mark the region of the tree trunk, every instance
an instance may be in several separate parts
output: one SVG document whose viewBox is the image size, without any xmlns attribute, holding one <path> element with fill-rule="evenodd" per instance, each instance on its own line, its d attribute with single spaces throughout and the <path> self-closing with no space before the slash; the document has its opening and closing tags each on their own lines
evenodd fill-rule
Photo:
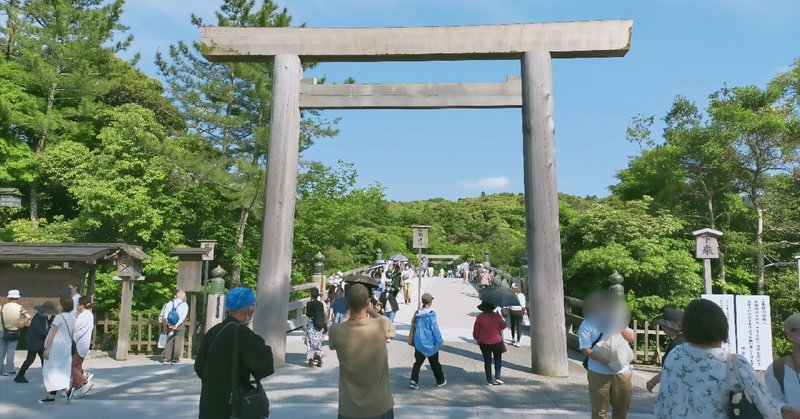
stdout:
<svg viewBox="0 0 800 419">
<path fill-rule="evenodd" d="M 5 56 L 7 61 L 11 61 L 11 54 L 13 49 L 14 37 L 16 28 L 15 27 L 18 15 L 18 6 L 19 0 L 10 0 L 7 9 L 7 24 L 6 45 L 3 52 Z"/>
<path fill-rule="evenodd" d="M 56 92 L 58 87 L 57 82 L 52 82 L 48 96 L 46 110 L 44 117 L 44 125 L 41 130 L 40 135 L 37 141 L 35 152 L 39 155 L 43 153 L 49 134 L 48 122 L 54 105 Z M 30 218 L 32 223 L 37 224 L 39 216 L 38 211 L 38 182 L 34 181 L 31 185 L 30 198 Z M 60 74 L 60 67 L 56 65 L 56 75 Z"/>
<path fill-rule="evenodd" d="M 763 236 L 764 232 L 763 223 L 763 210 L 755 200 L 754 205 L 757 212 L 757 232 L 755 244 L 756 244 L 757 280 L 757 294 L 761 295 L 765 294 L 765 274 L 764 257 Z"/>
<path fill-rule="evenodd" d="M 236 253 L 234 257 L 231 278 L 231 283 L 232 287 L 237 287 L 241 284 L 242 262 L 241 264 L 243 247 L 244 237 L 245 232 L 249 216 L 250 208 L 240 208 L 240 216 L 235 239 L 235 249 Z"/>
</svg>

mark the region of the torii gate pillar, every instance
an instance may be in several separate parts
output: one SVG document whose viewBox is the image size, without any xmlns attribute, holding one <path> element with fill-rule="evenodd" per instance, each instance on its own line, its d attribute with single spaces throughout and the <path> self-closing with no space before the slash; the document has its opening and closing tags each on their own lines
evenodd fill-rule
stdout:
<svg viewBox="0 0 800 419">
<path fill-rule="evenodd" d="M 529 262 L 528 269 L 528 292 L 531 323 L 530 328 L 532 370 L 538 374 L 549 376 L 569 376 L 566 343 L 560 336 L 566 336 L 560 238 L 558 197 L 557 192 L 552 87 L 552 61 L 549 51 L 534 51 L 524 53 L 521 61 L 522 79 L 522 104 L 524 176 L 527 257 Z"/>
</svg>

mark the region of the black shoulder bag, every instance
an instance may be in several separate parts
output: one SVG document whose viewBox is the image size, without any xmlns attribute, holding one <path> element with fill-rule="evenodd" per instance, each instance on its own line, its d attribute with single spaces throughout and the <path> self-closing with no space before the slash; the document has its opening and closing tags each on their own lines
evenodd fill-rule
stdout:
<svg viewBox="0 0 800 419">
<path fill-rule="evenodd" d="M 590 347 L 590 349 L 593 349 L 596 344 L 602 339 L 603 335 L 603 333 L 600 333 L 600 334 L 596 340 L 594 341 Z M 583 360 L 582 364 L 584 368 L 588 370 L 588 364 L 589 358 L 588 356 Z"/>
<path fill-rule="evenodd" d="M 19 340 L 20 336 L 20 330 L 10 330 L 6 329 L 4 321 L 3 310 L 5 305 L 0 306 L 0 307 L 0 322 L 2 322 L 2 339 L 6 341 L 15 341 Z"/>
<path fill-rule="evenodd" d="M 233 348 L 232 373 L 232 391 L 230 396 L 232 419 L 261 419 L 269 417 L 269 401 L 260 381 L 261 380 L 252 380 L 247 389 L 240 389 L 238 383 L 238 376 L 239 332 L 239 327 L 236 327 Z M 248 371 L 248 379 L 252 376 Z"/>
</svg>

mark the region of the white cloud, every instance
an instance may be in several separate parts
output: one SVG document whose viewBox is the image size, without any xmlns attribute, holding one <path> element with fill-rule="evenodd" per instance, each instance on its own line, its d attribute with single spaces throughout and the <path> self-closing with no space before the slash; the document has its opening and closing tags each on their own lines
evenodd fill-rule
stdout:
<svg viewBox="0 0 800 419">
<path fill-rule="evenodd" d="M 497 177 L 488 177 L 480 179 L 476 181 L 463 181 L 458 183 L 458 187 L 463 189 L 482 190 L 487 190 L 500 189 L 504 188 L 508 186 L 510 182 L 509 178 L 505 176 L 501 176 Z"/>
</svg>

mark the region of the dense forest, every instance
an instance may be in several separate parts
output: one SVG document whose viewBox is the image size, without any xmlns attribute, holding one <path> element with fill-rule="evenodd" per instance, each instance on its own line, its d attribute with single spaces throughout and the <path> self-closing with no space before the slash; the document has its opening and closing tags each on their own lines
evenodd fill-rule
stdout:
<svg viewBox="0 0 800 419">
<path fill-rule="evenodd" d="M 216 263 L 228 270 L 227 284 L 255 286 L 263 215 L 264 177 L 269 139 L 271 66 L 263 63 L 212 63 L 203 59 L 196 44 L 177 40 L 156 57 L 158 78 L 147 76 L 116 54 L 128 48 L 133 36 L 124 25 L 123 0 L 1 0 L 0 24 L 0 186 L 18 188 L 26 198 L 23 209 L 0 208 L 0 241 L 63 242 L 122 242 L 140 245 L 153 257 L 145 266 L 146 281 L 137 287 L 134 310 L 150 311 L 163 302 L 174 285 L 177 266 L 169 251 L 208 238 L 219 241 Z M 615 270 L 622 274 L 634 314 L 641 319 L 651 319 L 666 304 L 683 305 L 702 291 L 702 265 L 694 258 L 691 231 L 708 226 L 725 232 L 720 242 L 723 258 L 713 265 L 716 292 L 771 294 L 774 323 L 800 308 L 798 278 L 793 258 L 800 252 L 800 60 L 764 86 L 709 86 L 708 102 L 699 104 L 678 96 L 663 115 L 636 115 L 620 138 L 638 144 L 639 151 L 620 172 L 608 198 L 561 196 L 560 207 L 565 293 L 577 297 L 606 284 L 606 277 Z M 294 282 L 305 282 L 311 273 L 316 252 L 325 254 L 327 271 L 352 268 L 373 261 L 377 247 L 387 254 L 402 252 L 412 256 L 410 225 L 430 224 L 431 253 L 458 254 L 479 259 L 486 250 L 495 266 L 517 275 L 524 250 L 524 200 L 520 194 L 497 194 L 453 201 L 440 199 L 412 202 L 389 202 L 381 186 L 356 188 L 357 168 L 343 161 L 333 168 L 301 158 L 294 250 Z M 290 13 L 270 1 L 224 0 L 211 23 L 186 15 L 196 25 L 268 27 L 292 25 Z M 338 134 L 336 121 L 314 112 L 303 112 L 301 150 Z M 99 273 L 96 300 L 99 311 L 113 311 L 120 295 L 109 270 Z"/>
</svg>

